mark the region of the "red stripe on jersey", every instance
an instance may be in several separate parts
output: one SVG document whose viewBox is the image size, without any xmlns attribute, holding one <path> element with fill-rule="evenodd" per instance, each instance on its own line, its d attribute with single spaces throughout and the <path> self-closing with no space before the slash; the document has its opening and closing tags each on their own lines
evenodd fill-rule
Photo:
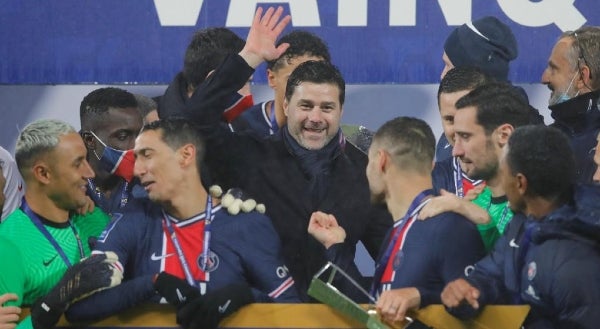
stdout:
<svg viewBox="0 0 600 329">
<path fill-rule="evenodd" d="M 394 265 L 397 253 L 402 249 L 405 239 L 407 233 L 410 228 L 414 222 L 416 216 L 412 216 L 414 217 L 409 218 L 407 223 L 402 228 L 402 230 L 396 241 L 391 254 L 386 265 L 386 267 L 380 281 L 382 284 L 392 282 L 394 279 L 395 274 Z M 397 227 L 392 234 L 392 236 L 397 232 L 395 231 L 401 227 Z"/>
<path fill-rule="evenodd" d="M 267 295 L 272 298 L 276 298 L 278 297 L 294 284 L 294 280 L 290 277 L 286 280 L 278 287 L 270 293 Z"/>
<path fill-rule="evenodd" d="M 199 259 L 202 254 L 203 249 L 204 231 L 205 221 L 201 220 L 181 227 L 176 225 L 172 225 L 174 231 L 180 244 L 191 273 L 195 281 L 207 281 L 208 277 L 199 265 Z M 169 231 L 164 224 L 163 229 L 166 239 L 166 250 L 164 255 L 170 255 L 164 258 L 164 271 L 185 280 L 185 274 L 176 249 L 169 234 Z"/>
</svg>

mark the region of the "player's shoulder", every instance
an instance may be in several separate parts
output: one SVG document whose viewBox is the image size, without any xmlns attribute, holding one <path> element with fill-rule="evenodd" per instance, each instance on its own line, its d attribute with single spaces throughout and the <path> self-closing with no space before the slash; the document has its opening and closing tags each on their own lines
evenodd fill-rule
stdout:
<svg viewBox="0 0 600 329">
<path fill-rule="evenodd" d="M 424 221 L 429 221 L 442 229 L 451 229 L 454 231 L 457 229 L 461 229 L 476 230 L 476 226 L 470 221 L 465 217 L 457 213 L 453 212 L 443 212 Z"/>
<path fill-rule="evenodd" d="M 250 228 L 254 226 L 270 226 L 272 225 L 271 221 L 269 217 L 255 210 L 246 213 L 241 211 L 235 215 L 230 214 L 224 207 L 217 210 L 215 215 L 214 222 L 215 224 L 219 223 L 221 225 L 231 225 L 233 229 L 235 227 L 242 229 Z"/>
<path fill-rule="evenodd" d="M 0 235 L 11 239 L 20 236 L 21 231 L 30 229 L 34 228 L 33 224 L 27 215 L 20 209 L 15 209 L 0 225 Z"/>
</svg>

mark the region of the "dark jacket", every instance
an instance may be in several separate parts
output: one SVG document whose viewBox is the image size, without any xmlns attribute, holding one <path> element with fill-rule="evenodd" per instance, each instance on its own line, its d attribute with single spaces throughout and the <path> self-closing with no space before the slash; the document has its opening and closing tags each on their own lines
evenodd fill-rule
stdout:
<svg viewBox="0 0 600 329">
<path fill-rule="evenodd" d="M 575 194 L 573 204 L 567 204 L 554 211 L 542 220 L 537 220 L 516 214 L 503 236 L 498 240 L 492 253 L 475 265 L 475 269 L 465 279 L 481 292 L 479 302 L 481 306 L 488 304 L 530 304 L 531 309 L 525 324 L 525 328 L 597 328 L 600 321 L 600 201 L 600 186 L 579 186 Z M 474 315 L 474 310 L 467 305 L 450 311 L 456 315 L 466 317 Z"/>
<path fill-rule="evenodd" d="M 162 96 L 158 98 L 157 102 L 158 108 L 158 113 L 160 118 L 172 116 L 184 110 L 188 97 L 187 82 L 186 82 L 182 72 L 180 72 L 174 77 L 172 82 L 170 83 Z"/>
<path fill-rule="evenodd" d="M 577 181 L 581 183 L 590 183 L 596 169 L 596 166 L 593 160 L 594 153 L 593 149 L 596 145 L 598 132 L 600 132 L 600 109 L 598 106 L 598 99 L 600 96 L 600 91 L 596 91 L 584 94 L 564 102 L 550 106 L 551 114 L 555 121 L 551 126 L 558 128 L 565 133 L 569 137 L 575 156 L 577 175 Z"/>
<path fill-rule="evenodd" d="M 292 153 L 289 145 L 284 142 L 281 133 L 267 138 L 249 133 L 233 133 L 218 124 L 228 94 L 241 88 L 253 71 L 239 55 L 231 55 L 222 64 L 193 95 L 184 114 L 198 125 L 207 138 L 206 161 L 215 179 L 226 188 L 233 186 L 241 187 L 258 201 L 266 205 L 267 213 L 281 238 L 285 262 L 289 268 L 303 300 L 309 300 L 306 292 L 312 276 L 326 263 L 325 248 L 307 233 L 308 224 L 311 214 L 318 210 L 333 214 L 341 226 L 345 228 L 347 235 L 344 245 L 346 255 L 354 256 L 356 243 L 361 240 L 373 258 L 377 256 L 379 248 L 392 221 L 391 217 L 384 207 L 375 207 L 370 204 L 370 195 L 365 170 L 368 161 L 366 155 L 347 142 L 330 162 L 330 185 L 323 199 L 317 204 L 313 203 L 313 197 L 310 192 L 309 179 L 301 167 L 300 162 Z"/>
</svg>

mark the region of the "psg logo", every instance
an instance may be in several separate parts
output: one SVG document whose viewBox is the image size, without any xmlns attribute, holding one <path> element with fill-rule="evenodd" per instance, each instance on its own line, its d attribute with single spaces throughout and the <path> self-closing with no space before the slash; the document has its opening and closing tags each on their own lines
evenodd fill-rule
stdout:
<svg viewBox="0 0 600 329">
<path fill-rule="evenodd" d="M 217 269 L 219 265 L 219 259 L 217 255 L 211 250 L 209 250 L 208 255 L 208 260 L 206 263 L 206 268 L 203 268 L 204 260 L 203 254 L 201 254 L 198 258 L 197 263 L 198 267 L 202 269 L 205 272 L 211 272 Z"/>
</svg>

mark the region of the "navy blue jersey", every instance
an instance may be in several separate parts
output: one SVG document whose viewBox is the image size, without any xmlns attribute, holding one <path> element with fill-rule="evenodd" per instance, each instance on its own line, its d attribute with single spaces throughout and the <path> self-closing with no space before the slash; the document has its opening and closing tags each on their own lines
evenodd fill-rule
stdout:
<svg viewBox="0 0 600 329">
<path fill-rule="evenodd" d="M 404 227 L 405 235 L 403 240 L 399 239 L 390 258 L 389 264 L 391 272 L 386 269 L 382 276 L 380 282 L 374 282 L 377 293 L 387 290 L 409 287 L 414 287 L 418 289 L 421 296 L 421 306 L 437 303 L 441 303 L 440 294 L 447 283 L 464 275 L 467 268 L 475 263 L 485 255 L 482 241 L 474 224 L 458 214 L 448 212 L 423 220 L 409 219 Z M 383 255 L 389 244 L 391 234 L 400 223 L 398 220 L 388 235 L 388 240 L 383 244 L 378 263 L 382 261 Z"/>
<path fill-rule="evenodd" d="M 436 146 L 435 159 L 436 162 L 444 161 L 445 160 L 452 157 L 452 154 L 453 148 L 450 144 L 445 135 L 446 134 L 442 134 L 439 139 Z"/>
<path fill-rule="evenodd" d="M 269 136 L 273 134 L 278 131 L 279 127 L 277 125 L 276 121 L 269 119 L 268 112 L 269 108 L 266 106 L 269 104 L 273 104 L 273 101 L 269 101 L 256 104 L 250 108 L 244 111 L 240 116 L 241 120 L 245 121 L 245 127 L 243 128 L 253 131 L 261 136 Z M 233 126 L 235 130 L 238 130 L 235 124 Z"/>
<path fill-rule="evenodd" d="M 158 303 L 161 298 L 154 290 L 152 281 L 154 276 L 160 272 L 165 271 L 184 279 L 181 263 L 164 224 L 164 220 L 171 220 L 159 206 L 147 202 L 135 207 L 130 207 L 123 213 L 114 213 L 112 221 L 98 240 L 95 251 L 112 251 L 116 253 L 124 269 L 124 279 L 121 285 L 98 293 L 73 305 L 68 312 L 69 319 L 79 321 L 96 319 L 112 315 L 142 302 L 150 300 Z M 245 282 L 251 287 L 257 302 L 299 302 L 294 282 L 282 260 L 280 242 L 269 218 L 256 212 L 243 213 L 233 216 L 219 206 L 213 209 L 214 218 L 211 224 L 211 233 L 208 269 L 205 274 L 207 282 L 198 282 L 198 288 L 202 293 L 213 291 L 233 283 Z M 200 281 L 204 279 L 200 277 L 201 248 L 202 228 L 205 218 L 203 213 L 188 219 L 172 223 L 194 278 Z"/>
<path fill-rule="evenodd" d="M 462 198 L 472 188 L 481 184 L 485 184 L 484 180 L 474 180 L 468 177 L 461 169 L 459 159 L 456 157 L 451 157 L 441 161 L 436 161 L 432 173 L 432 182 L 434 190 L 436 194 L 440 194 L 440 189 L 444 189 L 449 192 L 453 193 Z"/>
</svg>

